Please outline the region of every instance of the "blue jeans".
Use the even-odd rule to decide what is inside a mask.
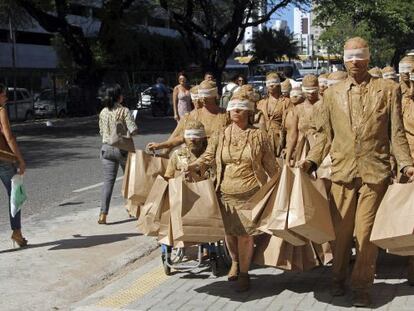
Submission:
[[[104,144],[101,149],[100,157],[103,165],[103,171],[104,183],[102,188],[101,199],[101,213],[108,214],[112,193],[116,178],[119,167],[120,165],[124,172],[125,169],[127,154],[128,153],[117,148]]]
[[[8,195],[9,215],[11,227],[12,230],[16,230],[21,229],[21,214],[20,210],[13,218],[11,215],[11,206],[10,202],[11,186],[11,181],[12,177],[16,174],[16,169],[12,164],[5,162],[1,162],[0,160],[0,178],[6,189]]]

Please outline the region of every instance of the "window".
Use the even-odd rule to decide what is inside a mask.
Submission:
[[[21,91],[17,91],[16,95],[17,93],[17,101],[19,101],[24,100],[24,99],[23,95]]]

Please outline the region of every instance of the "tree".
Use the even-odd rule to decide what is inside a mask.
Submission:
[[[346,40],[351,37],[358,36],[365,38],[368,42],[370,46],[371,60],[371,64],[374,66],[383,67],[389,64],[393,56],[394,50],[391,44],[385,39],[376,37],[368,25],[366,21],[360,21],[356,24],[353,24],[348,16],[342,19],[338,19],[332,24],[325,28],[324,32],[320,35],[319,42],[328,49],[329,54],[334,54],[341,55],[343,51],[343,47]]]
[[[298,57],[298,51],[297,42],[293,40],[293,35],[286,35],[283,30],[275,30],[267,28],[262,29],[264,30],[255,35],[253,39],[254,53],[255,57],[259,60],[272,63],[276,60],[282,60],[285,55],[290,60]]]
[[[1,2],[3,6],[13,4],[17,5],[22,9],[45,30],[51,33],[56,34],[69,52],[70,56],[77,68],[76,77],[75,82],[83,87],[87,91],[85,103],[93,103],[97,88],[100,84],[102,76],[106,69],[104,65],[100,60],[105,58],[100,56],[111,55],[115,48],[112,43],[120,29],[120,21],[125,13],[133,4],[137,4],[139,0],[109,0],[105,1],[100,13],[101,26],[97,37],[92,40],[86,37],[85,33],[81,27],[70,23],[68,18],[71,1],[65,0],[41,0],[37,1],[23,0],[14,0],[16,1],[3,0]]]
[[[348,19],[351,26],[355,28],[363,21],[373,38],[378,38],[389,44],[393,52],[390,61],[395,67],[401,58],[407,50],[414,48],[414,33],[412,30],[414,27],[414,0],[378,0],[374,1],[358,0],[339,1],[331,0],[314,0],[315,12],[317,16],[316,22],[323,27],[332,27]]]
[[[257,26],[268,21],[274,13],[292,4],[297,5],[309,4],[310,0],[289,0],[267,1],[241,0],[216,1],[212,0],[160,0],[159,3],[168,13],[172,22],[174,22],[181,34],[185,42],[188,49],[199,62],[204,70],[209,70],[214,73],[220,87],[221,84],[221,76],[226,64],[227,60],[232,54],[237,45],[241,42],[244,36],[246,28],[252,26]],[[261,5],[266,7],[266,13],[259,9]]]

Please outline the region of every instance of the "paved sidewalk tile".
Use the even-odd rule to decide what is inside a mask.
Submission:
[[[330,284],[330,267],[318,267],[312,271],[300,273],[294,272],[286,272],[272,268],[256,267],[251,272],[251,290],[246,293],[235,293],[234,288],[235,282],[227,282],[224,269],[222,277],[213,277],[209,271],[200,271],[196,273],[184,272],[174,272],[173,275],[167,277],[149,292],[139,297],[135,301],[117,307],[117,310],[212,310],[236,310],[240,311],[261,310],[358,310],[352,306],[352,293],[349,289],[344,297],[332,297],[329,292]],[[382,254],[379,261],[377,278],[372,289],[373,309],[382,310],[414,310],[414,287],[408,286],[404,276],[405,259]],[[104,296],[115,296],[123,292],[128,291],[133,283],[140,284],[141,279],[148,276],[148,272],[161,267],[160,260],[156,259],[129,275],[129,281],[118,280],[116,284],[112,284],[111,290],[103,289]],[[95,298],[79,303],[76,311],[83,311],[82,306],[86,305],[95,306],[99,303],[99,293],[96,293]],[[156,278],[154,273],[154,283]]]

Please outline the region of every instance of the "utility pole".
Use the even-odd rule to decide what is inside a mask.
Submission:
[[[12,61],[13,81],[13,94],[14,102],[15,118],[17,121],[18,117],[17,96],[16,83],[17,85],[16,76],[16,38],[15,34],[16,35],[13,23],[13,18],[11,10],[9,10],[9,25],[10,39],[12,46],[11,55],[12,53]]]

